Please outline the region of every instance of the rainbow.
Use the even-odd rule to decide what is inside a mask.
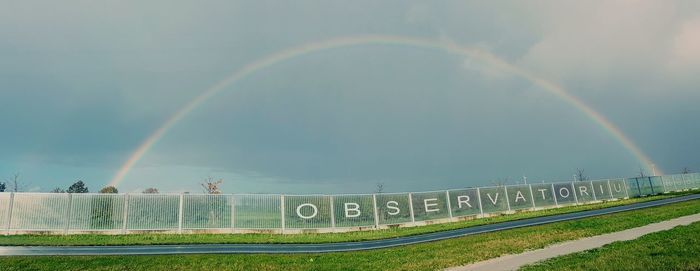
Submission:
[[[486,51],[475,48],[460,46],[452,42],[443,40],[433,40],[401,36],[379,35],[362,35],[364,36],[345,37],[310,43],[277,52],[250,63],[214,85],[202,93],[175,113],[149,136],[129,157],[112,178],[109,185],[118,186],[133,167],[169,130],[190,113],[211,98],[238,81],[243,79],[256,72],[288,60],[317,52],[332,49],[363,45],[395,45],[434,49],[461,56],[479,59],[504,71],[524,78],[536,85],[560,98],[582,112],[606,131],[621,144],[651,173],[654,164],[652,160],[628,137],[616,126],[605,117],[576,97],[570,94],[561,86],[514,65]],[[656,174],[663,174],[658,168]]]

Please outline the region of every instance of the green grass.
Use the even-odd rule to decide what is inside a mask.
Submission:
[[[548,270],[700,270],[700,258],[697,254],[700,250],[700,221],[687,226],[680,226],[670,230],[645,235],[635,240],[613,243],[600,248],[550,259],[521,269],[525,271]]]
[[[593,204],[573,206],[536,211],[519,213],[465,221],[416,227],[341,233],[312,233],[287,235],[271,234],[151,234],[113,235],[86,234],[82,235],[22,235],[0,236],[0,245],[8,246],[35,245],[57,246],[62,245],[67,246],[90,245],[149,245],[172,244],[210,244],[255,243],[322,243],[373,240],[393,238],[442,231],[529,218],[598,209],[666,198],[693,193],[691,192],[684,192],[680,193],[667,194],[641,198],[637,198]]]
[[[378,250],[342,253],[279,255],[174,255],[152,256],[78,256],[0,257],[0,270],[6,271],[15,270],[167,270],[171,271],[184,270],[433,270],[462,265],[497,257],[506,254],[520,253],[527,250],[542,248],[550,244],[618,231],[691,214],[700,213],[700,200],[679,203],[577,220],[483,234],[421,244]]]

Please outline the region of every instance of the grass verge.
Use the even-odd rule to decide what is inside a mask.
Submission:
[[[152,256],[78,256],[0,257],[0,270],[6,271],[15,270],[167,270],[171,271],[184,270],[433,270],[472,263],[508,254],[520,253],[527,250],[538,249],[554,243],[577,239],[637,227],[686,215],[700,213],[700,199],[669,205],[557,223],[476,235],[434,242],[387,249],[344,253],[277,255],[174,255]]]
[[[520,270],[528,271],[545,270],[700,270],[700,258],[697,254],[700,250],[700,221],[686,226],[680,226],[670,230],[649,234],[634,240],[614,243],[595,249],[554,258],[535,264],[524,267]]]
[[[92,245],[153,245],[176,244],[225,244],[242,243],[246,244],[263,243],[323,243],[359,241],[385,239],[443,231],[495,223],[568,213],[599,209],[684,195],[698,192],[697,190],[692,192],[684,192],[600,203],[594,204],[573,206],[536,211],[529,211],[465,221],[416,227],[341,233],[301,234],[288,235],[272,234],[185,234],[181,235],[169,234],[102,235],[94,234],[72,235],[22,235],[0,236],[0,246],[69,246]]]

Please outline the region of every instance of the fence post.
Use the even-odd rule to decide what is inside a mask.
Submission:
[[[626,197],[629,198],[629,189],[630,189],[628,185],[627,186],[627,182],[623,177],[622,181],[623,180],[622,182],[624,186],[625,190]]]
[[[577,196],[575,184],[574,182],[571,183],[572,187],[572,190],[577,206],[579,203]]]
[[[6,228],[6,235],[9,235],[10,233],[11,222],[12,218],[15,193],[16,192],[11,192],[10,194],[10,198],[7,211],[7,220],[5,228]]]
[[[179,197],[179,201],[178,220],[178,234],[182,234],[183,226],[183,206],[184,194],[182,193],[180,193]]]
[[[534,199],[534,196],[531,184],[528,184],[531,197],[531,198],[533,209],[537,208],[536,207]]]
[[[507,190],[507,186],[504,185],[503,187],[504,187],[505,196],[507,204],[508,210],[509,211],[511,211],[511,207],[510,204]]]
[[[235,231],[235,204],[236,200],[235,195],[230,195],[231,205],[230,219],[231,229],[231,233],[234,233]]]
[[[556,194],[557,194],[554,186],[554,183],[551,183],[553,197],[555,204],[556,207],[560,207],[559,206]]]
[[[653,195],[655,195],[656,194],[654,190],[652,181],[651,177],[647,177],[650,185],[651,193]]]
[[[329,196],[330,206],[330,214],[332,231],[335,232],[336,226],[335,218],[334,205],[334,198],[331,194],[331,196]]]
[[[122,230],[122,234],[126,234],[127,230],[127,225],[129,206],[129,195],[127,192],[125,195],[124,209],[123,222]]]
[[[70,227],[70,224],[72,216],[72,204],[73,198],[72,193],[67,193],[68,195],[68,203],[67,216],[66,224],[64,228],[64,235],[67,234]]]
[[[592,190],[592,194],[593,194],[594,201],[597,201],[597,197],[595,192],[595,188],[591,180],[590,182]]]
[[[372,194],[373,200],[374,220],[375,218],[375,229],[378,229],[379,227],[379,218],[377,204],[376,198],[376,194]]]
[[[480,188],[477,187],[477,195],[479,202],[480,214],[481,212],[482,218],[484,214],[483,209],[482,203],[481,201]]]
[[[280,195],[280,204],[281,222],[281,229],[283,234],[284,234],[286,225],[285,224],[285,201],[284,203],[285,198],[284,195]]]
[[[610,179],[607,180],[607,185],[609,189],[610,199],[611,199],[615,198],[613,197],[613,193],[610,183]]]
[[[678,189],[674,179],[672,177],[671,182],[673,187],[673,191],[678,191]],[[661,177],[666,180],[668,180],[668,178],[665,178],[666,176]]]
[[[413,205],[412,197],[412,193],[408,193],[409,203],[409,207],[411,218],[411,220],[414,226],[415,226],[415,221]]]
[[[451,221],[453,217],[451,206],[449,190],[446,190],[446,201],[449,214],[449,217]]]

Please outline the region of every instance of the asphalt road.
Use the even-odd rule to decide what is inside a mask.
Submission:
[[[693,200],[700,199],[700,194],[694,194],[685,196],[608,208],[588,211],[541,217],[466,228],[420,235],[370,241],[339,243],[313,244],[215,244],[183,245],[149,245],[127,246],[0,246],[0,256],[15,256],[78,255],[152,255],[175,254],[223,254],[244,253],[248,254],[263,253],[269,254],[280,253],[319,253],[367,250],[394,247],[441,240],[477,234],[558,222],[633,210]]]

